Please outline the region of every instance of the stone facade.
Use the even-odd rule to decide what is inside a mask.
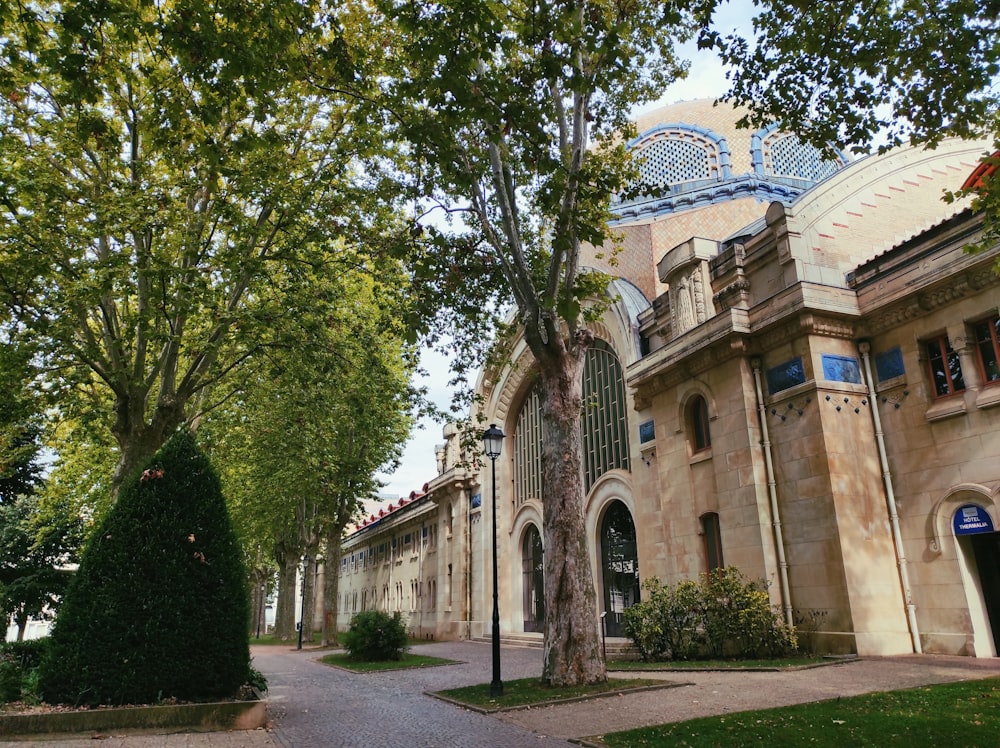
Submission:
[[[602,346],[594,361],[594,408],[625,420],[624,438],[611,437],[606,423],[592,435],[586,517],[598,598],[610,636],[618,633],[621,610],[641,596],[638,581],[655,575],[667,583],[692,578],[721,562],[768,582],[774,604],[816,650],[877,655],[918,651],[996,657],[1000,632],[1000,542],[992,531],[1000,521],[1000,373],[989,359],[997,346],[1000,279],[994,270],[1000,248],[973,255],[964,250],[980,236],[981,222],[963,203],[941,200],[975,169],[986,143],[946,142],[933,151],[907,148],[848,164],[825,162],[773,130],[742,134],[732,126],[739,114],[696,101],[652,113],[639,122],[638,150],[656,142],[648,179],[669,181],[642,198],[617,204],[622,241],[611,308],[592,329]],[[415,635],[445,638],[488,637],[491,609],[492,465],[473,465],[450,427],[439,453],[437,478],[382,516],[371,516],[345,541],[340,626],[364,606],[402,611]],[[503,369],[482,372],[478,385],[485,422],[498,424],[508,436],[496,470],[499,603],[503,636],[535,638],[537,572],[530,544],[541,525],[543,500],[532,487],[531,414],[531,358],[522,340]],[[682,156],[687,171],[674,173],[671,158]],[[704,174],[693,144],[708,153]]]

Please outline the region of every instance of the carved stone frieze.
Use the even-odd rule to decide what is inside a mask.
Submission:
[[[929,312],[963,298],[970,290],[968,278],[964,276],[957,276],[952,283],[921,293],[918,298],[918,302],[921,308]]]

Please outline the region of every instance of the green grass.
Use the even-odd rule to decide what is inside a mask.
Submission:
[[[611,748],[649,748],[659,746],[683,746],[693,748],[748,746],[815,746],[819,748],[843,748],[849,746],[924,748],[951,746],[955,748],[995,748],[1000,742],[1000,677],[889,692],[884,692],[782,708],[739,713],[633,730],[601,736],[601,740]]]
[[[592,697],[636,688],[663,685],[666,681],[646,679],[609,679],[606,683],[587,686],[550,687],[544,684],[536,677],[503,682],[504,694],[499,697],[491,697],[489,683],[441,691],[436,694],[469,706],[491,709],[542,704],[563,699]]]
[[[651,662],[632,660],[619,660],[609,661],[606,667],[610,670],[627,670],[642,671],[646,670],[699,669],[781,669],[801,667],[824,663],[830,663],[838,661],[822,657],[791,657],[789,658],[750,660],[676,660]]]
[[[320,662],[350,670],[354,672],[372,672],[436,666],[453,664],[457,661],[430,656],[405,653],[401,660],[372,661],[353,660],[347,653],[333,653],[320,658]]]

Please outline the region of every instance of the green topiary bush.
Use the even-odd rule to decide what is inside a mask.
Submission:
[[[355,659],[369,661],[400,660],[407,648],[407,634],[399,611],[392,615],[379,611],[365,611],[354,616],[351,621],[349,630],[340,637],[341,642],[351,657]]]
[[[251,675],[246,628],[249,612],[249,599],[241,552],[232,528],[217,475],[189,431],[176,434],[144,468],[123,485],[119,498],[88,544],[54,626],[49,649],[39,671],[39,684],[43,698],[50,703],[103,704],[152,703],[163,699],[202,700],[234,696]]]

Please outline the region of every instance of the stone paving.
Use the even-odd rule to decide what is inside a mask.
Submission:
[[[320,665],[316,660],[322,653],[312,649],[299,651],[276,647],[253,647],[254,665],[269,678],[269,729],[243,732],[97,736],[104,748],[204,748],[312,747],[505,748],[570,746],[570,740],[636,727],[743,710],[779,706],[877,691],[1000,675],[1000,659],[916,656],[856,660],[821,668],[784,672],[649,672],[645,677],[668,679],[683,686],[562,705],[483,715],[431,698],[426,692],[490,681],[491,652],[489,643],[452,642],[420,645],[419,652],[459,661],[449,666],[360,674]],[[503,647],[501,672],[505,680],[536,676],[541,672],[541,649]],[[93,748],[95,736],[5,744],[27,748]]]

